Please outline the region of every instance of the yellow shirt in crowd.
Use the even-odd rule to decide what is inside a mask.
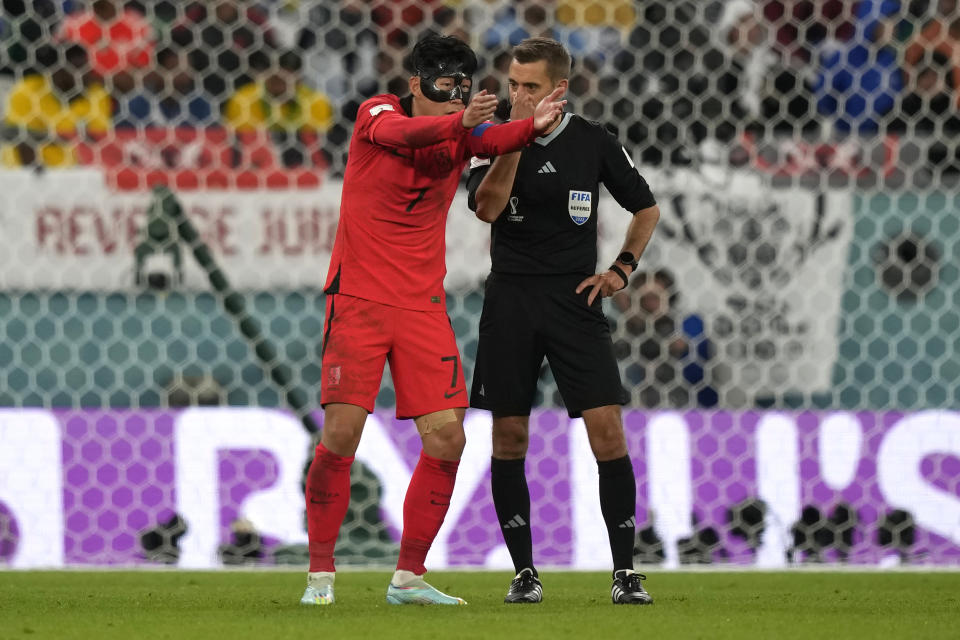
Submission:
[[[633,4],[630,0],[560,0],[557,4],[556,15],[558,22],[570,26],[612,26],[626,29],[634,25],[636,20],[636,13]]]
[[[46,143],[39,141],[34,142],[40,164],[50,167],[66,167],[74,165],[76,161],[74,145],[69,141],[56,141],[61,136],[68,138],[82,131],[100,135],[107,131],[110,123],[111,104],[107,92],[99,85],[90,86],[81,96],[69,101],[58,95],[44,76],[31,75],[22,79],[11,91],[4,117],[5,125],[9,127],[25,129],[30,140],[37,138],[48,138],[52,142]],[[13,144],[4,144],[2,155],[3,166],[22,166],[18,151]]]
[[[267,129],[275,130],[280,129],[291,131],[305,129],[324,132],[333,124],[333,108],[326,96],[303,85],[297,87],[295,100],[285,102],[269,98],[261,84],[253,83],[240,88],[229,100],[225,109],[225,117],[227,125],[236,131],[245,132]]]

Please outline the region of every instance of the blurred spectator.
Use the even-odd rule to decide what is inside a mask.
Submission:
[[[960,14],[957,0],[939,0],[936,14],[909,43],[905,53],[905,72],[909,93],[903,104],[902,112],[910,118],[921,118],[916,124],[923,132],[931,132],[936,129],[936,120],[947,121],[950,129],[955,132],[958,128],[957,116],[960,112]]]
[[[924,64],[932,62],[935,53],[950,63],[949,70],[953,85],[960,88],[960,13],[958,0],[938,0],[936,15],[922,27],[921,31],[912,38],[905,53],[905,59],[908,69],[913,69]],[[960,107],[960,95],[956,95],[955,100]]]
[[[857,19],[855,37],[850,41],[825,47],[820,59],[820,71],[814,86],[819,114],[835,116],[835,125],[839,131],[869,133],[878,131],[883,119],[892,109],[903,85],[902,77],[897,58],[898,54],[892,43],[892,29],[901,11],[900,0],[860,0],[855,12]]]
[[[643,3],[639,19],[629,34],[626,48],[617,54],[612,62],[617,78],[616,86],[624,95],[637,96],[615,110],[616,117],[628,118],[627,139],[637,146],[643,164],[656,165],[664,163],[689,164],[688,146],[698,143],[705,135],[705,124],[695,111],[702,96],[712,93],[710,77],[698,66],[710,46],[711,38],[702,3],[687,1],[652,0]],[[576,74],[571,79],[571,92],[582,82]]]
[[[146,19],[140,12],[125,6],[121,0],[92,0],[89,9],[74,13],[67,17],[62,26],[59,36],[64,41],[83,45],[88,52],[92,69],[112,87],[124,92],[132,89],[135,70],[147,67],[152,62],[153,36],[152,29]]]
[[[573,56],[592,66],[594,71],[598,71],[605,61],[613,57],[622,47],[625,36],[636,22],[636,10],[633,2],[626,0],[558,0],[556,8],[556,38],[567,46]]]
[[[55,49],[47,46],[39,56],[50,63],[48,74],[33,74],[26,76],[12,88],[5,114],[4,139],[10,143],[3,146],[3,164],[10,166],[31,166],[66,167],[76,163],[75,144],[78,138],[106,133],[110,120],[110,99],[103,87],[93,81],[92,74],[88,72],[88,54],[82,46],[73,45]]]
[[[463,11],[449,6],[443,6],[435,10],[433,15],[435,26],[441,34],[455,37],[465,42],[470,42],[472,37],[469,29],[466,23]]]
[[[768,25],[763,22],[758,12],[758,6],[750,0],[729,0],[724,4],[717,32],[720,44],[739,73],[738,81],[731,89],[736,92],[738,107],[755,118],[761,115],[761,108],[767,72],[776,62],[776,55],[769,45]]]
[[[62,2],[51,0],[2,0],[2,18],[0,18],[0,33],[3,39],[0,49],[0,61],[2,61],[2,72],[10,74],[25,75],[29,73],[38,73],[42,71],[35,57],[37,46],[51,42],[59,21],[63,16]]]
[[[622,29],[626,29],[633,25],[636,19],[636,13],[634,3],[629,0],[557,0],[556,11],[556,18],[561,24],[583,26],[615,26]]]
[[[269,133],[275,148],[279,149],[283,166],[289,167],[309,165],[326,166],[329,159],[320,155],[319,138],[333,124],[333,109],[326,96],[303,85],[300,76],[302,61],[295,52],[290,51],[274,57],[272,62],[257,81],[240,88],[228,102],[225,109],[226,124],[234,131],[240,134]]]
[[[629,287],[613,296],[613,304],[620,314],[614,334],[617,356],[625,363],[625,378],[631,384],[639,388],[641,406],[650,408],[661,407],[716,406],[718,399],[717,392],[709,385],[707,364],[711,357],[712,347],[704,332],[704,324],[700,316],[692,315],[681,318],[675,307],[678,296],[672,274],[664,269],[651,273],[638,273],[632,276]]]
[[[202,2],[192,2],[185,9],[184,18],[171,29],[170,37],[173,43],[187,53],[191,68],[202,79],[203,89],[210,95],[220,100],[225,100],[233,90],[251,82],[254,74],[262,70],[268,62],[269,54],[277,48],[276,38],[269,26],[267,13],[258,6],[246,0],[206,0]]]
[[[859,0],[762,0],[764,21],[773,30],[771,44],[778,55],[787,61],[789,66],[796,69],[803,68],[815,60],[819,49],[824,43],[831,41],[846,42],[855,36],[855,21],[854,12]]]
[[[758,5],[748,0],[729,0],[723,5],[715,33],[721,61],[710,65],[725,69],[716,82],[720,95],[713,97],[704,104],[704,113],[710,120],[708,127],[719,140],[729,142],[738,131],[747,129],[762,133],[769,124],[771,129],[792,125],[781,112],[782,103],[790,98],[789,90],[795,87],[804,90],[803,85],[788,68],[781,67],[780,58],[771,45],[773,28],[764,21]],[[803,111],[807,105],[798,105],[797,111]]]
[[[164,32],[168,30],[169,26],[177,19],[178,7],[181,3],[176,0],[152,0],[148,3],[143,3],[145,12],[154,24],[157,29]]]
[[[366,63],[368,59],[380,74],[377,91],[401,95],[409,94],[408,81],[410,76],[403,71],[404,57],[415,42],[431,34],[455,36],[469,42],[471,38],[464,16],[466,12],[472,16],[470,24],[477,25],[476,14],[485,14],[483,6],[473,7],[467,12],[453,5],[458,3],[442,0],[420,0],[413,4],[407,0],[368,0],[371,21],[377,27],[374,41],[370,41],[371,32],[363,31],[365,49],[356,52],[369,58],[365,59],[344,52],[344,60],[348,66],[357,66],[357,62]],[[352,103],[344,108],[345,115],[352,120],[356,117]],[[337,40],[347,42],[347,49],[353,48],[353,44],[349,39]],[[374,89],[368,81],[363,84],[365,90]],[[379,52],[374,51],[373,43],[378,43]],[[356,14],[350,18],[356,20]]]
[[[172,49],[161,49],[157,54],[157,65],[153,70],[144,75],[138,88],[125,96],[114,96],[114,125],[118,127],[183,126],[192,127],[203,127],[218,124],[219,114],[214,113],[211,100],[197,84],[196,77],[190,70],[185,56]]]
[[[770,19],[784,9],[782,3],[774,2],[761,6],[750,0],[728,0],[723,4],[715,36],[724,61],[718,64],[708,60],[708,67],[725,69],[716,83],[721,95],[707,98],[702,111],[709,119],[711,131],[720,141],[728,142],[739,131],[748,131],[760,137],[770,134],[791,135],[818,128],[810,94],[812,79],[807,61],[813,47],[812,41],[789,40],[784,36],[782,26]],[[793,11],[806,15],[810,28],[805,32],[819,42],[825,37],[830,18],[822,18],[826,24],[813,21],[811,17],[817,15],[809,2],[800,2],[793,5]],[[770,12],[771,7],[778,7],[778,12]]]
[[[285,49],[294,48],[303,55],[305,68],[303,79],[306,84],[338,101],[353,98],[358,106],[364,99],[380,93],[380,79],[375,69],[374,59],[378,54],[378,37],[376,27],[370,24],[370,9],[362,3],[318,3],[289,2],[273,4],[270,18],[271,30],[276,33],[278,43]]]
[[[545,8],[539,4],[532,3],[524,5],[510,6],[505,4],[501,6],[477,7],[467,13],[468,19],[473,26],[481,31],[480,41],[482,48],[487,50],[478,73],[477,90],[485,90],[506,99],[505,85],[512,56],[512,48],[528,37],[546,37],[557,39],[559,34],[550,26],[551,21]]]
[[[479,17],[475,15],[473,19],[485,25],[489,25],[483,32],[481,36],[482,47],[491,51],[508,51],[526,38],[538,36],[556,38],[557,34],[550,26],[546,10],[540,4],[532,4],[512,6],[506,4],[493,9],[492,16]]]
[[[430,29],[440,32],[442,25],[438,23],[438,16],[442,19],[449,11],[442,0],[420,0],[414,3],[407,0],[367,0],[371,7],[371,15],[374,23],[379,27],[384,37],[382,43],[393,49],[393,53],[398,55],[416,42],[425,30]]]

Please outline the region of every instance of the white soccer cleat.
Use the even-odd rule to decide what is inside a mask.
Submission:
[[[331,605],[335,602],[333,582],[334,582],[335,573],[329,572],[308,573],[308,584],[300,601],[302,605]]]
[[[461,598],[447,595],[441,592],[423,580],[422,577],[416,576],[410,581],[406,581],[401,585],[393,584],[397,579],[396,573],[394,580],[389,585],[386,598],[388,603],[397,605],[408,604],[431,605],[467,605],[466,601]]]

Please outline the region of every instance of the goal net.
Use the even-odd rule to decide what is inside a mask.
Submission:
[[[662,220],[629,287],[604,302],[629,401],[623,419],[638,480],[636,561],[671,566],[698,562],[774,566],[805,562],[957,564],[960,559],[960,44],[960,10],[952,0],[650,0],[375,0],[364,2],[214,0],[190,2],[14,2],[0,19],[0,563],[19,566],[178,563],[182,566],[305,562],[302,481],[319,412],[325,276],[337,224],[343,172],[357,106],[370,95],[407,92],[403,55],[427,32],[459,36],[479,53],[475,85],[505,98],[511,47],[530,35],[555,37],[573,54],[568,110],[603,123],[615,133],[652,187]],[[528,458],[537,562],[576,568],[605,568],[609,561],[597,503],[596,472],[580,421],[569,420],[547,364],[543,364]],[[386,374],[353,471],[353,501],[336,552],[341,563],[393,564],[402,521],[402,497],[420,446],[415,428],[393,419],[394,393]],[[469,412],[468,445],[450,513],[427,565],[510,567],[489,495],[490,415]],[[468,382],[473,370],[490,231],[469,212],[462,188],[450,211],[447,234],[448,306]],[[600,268],[617,256],[630,217],[604,192],[598,211]]]

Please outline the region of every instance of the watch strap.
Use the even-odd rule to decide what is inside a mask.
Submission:
[[[624,284],[620,289],[626,288],[628,284],[628,276],[625,271],[615,264],[612,264],[609,269],[618,275],[623,280]]]
[[[631,252],[625,251],[618,255],[617,260],[623,264],[628,265],[635,271],[637,269],[639,260]]]

